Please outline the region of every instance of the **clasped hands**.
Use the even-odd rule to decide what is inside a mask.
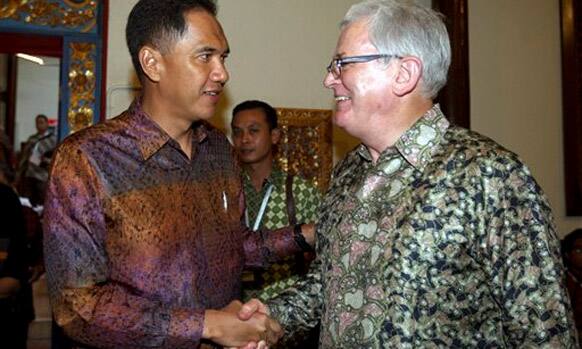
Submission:
[[[268,316],[268,308],[257,299],[253,299],[243,305],[240,301],[233,301],[226,307],[219,310],[206,310],[204,324],[203,337],[221,345],[232,348],[257,349],[265,349],[279,340],[282,335],[282,329],[278,322]]]

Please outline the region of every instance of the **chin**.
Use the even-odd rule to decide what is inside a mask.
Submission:
[[[346,112],[342,111],[336,111],[333,116],[333,121],[336,126],[343,128],[347,125],[347,120],[349,117]]]
[[[240,159],[241,164],[244,166],[249,166],[253,165],[258,162],[257,161],[245,159]]]
[[[193,111],[191,114],[195,116],[196,120],[208,120],[212,118],[215,114],[216,110],[216,108],[207,108],[203,109],[198,109]]]
[[[197,114],[196,120],[195,121],[203,120],[206,121],[210,119],[214,116],[214,112],[212,113],[201,113]]]

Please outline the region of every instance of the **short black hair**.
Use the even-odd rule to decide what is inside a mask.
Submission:
[[[277,116],[277,112],[272,106],[265,102],[257,100],[248,100],[238,104],[233,110],[232,115],[231,127],[234,120],[236,114],[242,111],[254,109],[260,109],[263,111],[270,130],[278,128]]]
[[[36,121],[38,119],[41,118],[48,122],[48,117],[44,114],[38,114],[35,118]]]
[[[140,79],[143,77],[144,73],[139,62],[139,50],[146,45],[152,45],[157,49],[165,53],[169,50],[176,39],[182,37],[187,29],[187,25],[184,16],[188,11],[195,10],[205,11],[215,17],[217,13],[216,5],[214,0],[139,0],[130,13],[127,21],[126,30],[126,40],[133,64],[137,74]]]

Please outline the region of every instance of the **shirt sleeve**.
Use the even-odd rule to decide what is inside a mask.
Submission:
[[[321,265],[321,259],[317,258],[310,264],[309,272],[297,281],[294,285],[273,299],[266,300],[272,316],[278,320],[282,325],[284,329],[286,338],[298,335],[305,334],[307,330],[313,329],[319,323],[321,316],[322,300]],[[300,222],[313,223],[316,221],[321,200],[321,195],[317,188],[298,176],[294,177],[293,191],[297,206],[297,217]],[[317,256],[323,253],[319,250]]]
[[[243,245],[245,256],[245,267],[256,268],[265,268],[271,263],[280,261],[287,257],[303,251],[297,243],[294,238],[294,227],[290,226],[270,231],[266,230],[260,230],[255,232],[245,227],[241,219],[241,228],[244,239]],[[244,212],[244,199],[241,199],[241,212]],[[244,197],[244,194],[240,194]]]
[[[106,246],[107,242],[107,219],[104,213],[106,202],[98,175],[87,156],[70,142],[66,142],[58,150],[53,162],[45,206],[44,227],[44,251],[51,303],[56,321],[73,340],[98,348],[188,348],[197,347],[203,330],[204,310],[179,309],[167,307],[160,301],[146,298],[127,286],[110,279]]]
[[[297,204],[298,208],[297,213],[298,221],[306,223],[312,223],[316,221],[319,211],[320,203],[322,198],[318,188],[313,185],[309,182],[298,176],[294,176],[294,183],[293,187],[294,195],[297,199]]]
[[[294,284],[276,297],[266,301],[272,317],[280,323],[284,330],[285,337],[292,337],[297,333],[303,333],[308,330],[316,327],[319,322],[322,313],[323,299],[322,274],[321,267],[322,265],[320,257],[323,253],[318,250],[316,259],[311,264],[308,273]]]
[[[503,310],[503,331],[508,347],[554,347],[567,348],[576,347],[576,337],[569,299],[564,283],[564,271],[561,260],[559,243],[549,205],[540,188],[524,165],[519,164],[502,179],[484,176],[486,218],[485,226],[487,230],[480,244],[485,247],[485,259],[493,284],[492,289],[494,297]]]

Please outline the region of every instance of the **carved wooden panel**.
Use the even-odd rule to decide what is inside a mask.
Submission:
[[[27,45],[19,45],[19,38],[26,34],[48,40],[58,39],[62,46],[57,49],[58,53],[48,54],[61,57],[61,73],[58,131],[60,140],[73,132],[97,122],[104,116],[101,112],[104,101],[103,91],[105,74],[108,7],[108,0],[0,0],[0,26],[1,38],[4,45],[0,45],[0,52],[11,52],[18,47],[18,52],[25,52],[35,54],[47,54],[42,46],[34,43]],[[54,44],[49,48],[54,51]]]
[[[331,110],[284,108],[277,108],[279,127],[283,133],[279,145],[276,160],[282,169],[292,174],[298,174],[316,184],[323,193],[328,188],[332,167],[332,137]]]
[[[60,0],[55,1],[41,0],[5,0],[0,3],[0,19],[11,21],[15,27],[29,28],[33,27],[42,28],[46,31],[66,31],[86,33],[96,33],[97,29],[97,21],[98,1],[92,0]]]

